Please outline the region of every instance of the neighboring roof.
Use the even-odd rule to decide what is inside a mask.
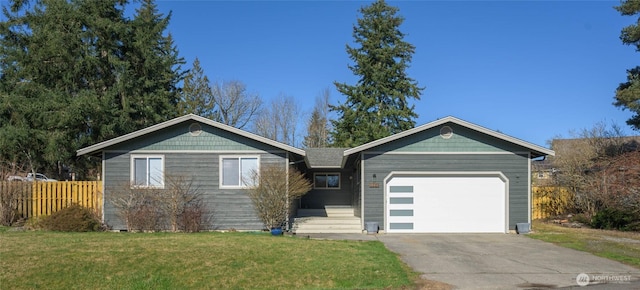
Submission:
[[[305,159],[309,168],[341,168],[343,154],[346,148],[309,148],[305,150],[306,155]]]
[[[390,136],[367,143],[344,151],[344,157],[384,144],[436,127],[449,122],[480,132],[485,134],[529,149],[532,153],[532,158],[549,155],[554,156],[555,152],[554,151],[501,133],[483,127],[451,116],[443,118],[396,134]]]
[[[199,116],[192,114],[181,116],[134,132],[105,141],[100,143],[77,150],[77,156],[98,152],[108,147],[148,134],[184,122],[192,120],[206,124],[216,128],[230,132],[283,150],[297,154],[301,156],[305,156],[305,151],[267,138],[259,136],[237,128],[230,126]]]

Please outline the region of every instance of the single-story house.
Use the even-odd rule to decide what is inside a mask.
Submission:
[[[485,232],[506,233],[515,229],[517,223],[531,223],[531,159],[555,154],[552,150],[452,117],[446,117],[406,131],[353,148],[316,148],[303,150],[195,115],[189,114],[122,136],[78,150],[76,154],[101,156],[102,162],[102,175],[105,197],[103,219],[114,229],[126,229],[125,225],[108,201],[109,192],[128,182],[163,188],[165,176],[175,174],[191,176],[204,195],[206,204],[213,210],[216,229],[261,230],[264,226],[255,213],[241,177],[248,171],[270,163],[295,166],[313,182],[313,189],[298,201],[292,215],[326,211],[330,208],[346,208],[350,218],[355,219],[359,232],[374,224],[385,233],[414,233]],[[337,219],[328,223],[340,223]]]

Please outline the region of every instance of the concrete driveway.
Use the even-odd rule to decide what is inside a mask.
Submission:
[[[508,234],[383,234],[375,236],[391,250],[399,254],[406,263],[418,272],[424,273],[423,278],[448,283],[459,289],[502,289],[567,287],[578,286],[576,278],[581,273],[587,274],[590,281],[589,285],[593,285],[597,282],[607,282],[608,286],[625,289],[639,287],[640,270],[623,264],[582,252],[557,246],[552,244],[532,239],[522,235]],[[633,280],[629,284],[628,279]]]

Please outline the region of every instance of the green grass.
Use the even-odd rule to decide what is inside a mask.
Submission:
[[[225,288],[244,289],[293,288],[297,289],[412,288],[417,277],[395,254],[387,250],[381,242],[373,241],[366,242],[314,240],[291,237],[276,237],[263,233],[204,233],[190,234],[168,233],[68,233],[39,231],[15,232],[0,227],[0,288],[9,289],[195,289]]]
[[[553,243],[561,246],[591,253],[595,255],[624,263],[635,267],[640,268],[640,233],[603,230],[578,228],[571,228],[563,227],[558,225],[539,222],[534,222],[533,227],[534,232],[528,235],[529,237]]]

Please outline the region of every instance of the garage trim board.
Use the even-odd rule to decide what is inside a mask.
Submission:
[[[443,172],[392,172],[384,179],[385,199],[385,228],[387,233],[507,233],[509,216],[509,179],[500,172],[473,172],[445,171]]]

